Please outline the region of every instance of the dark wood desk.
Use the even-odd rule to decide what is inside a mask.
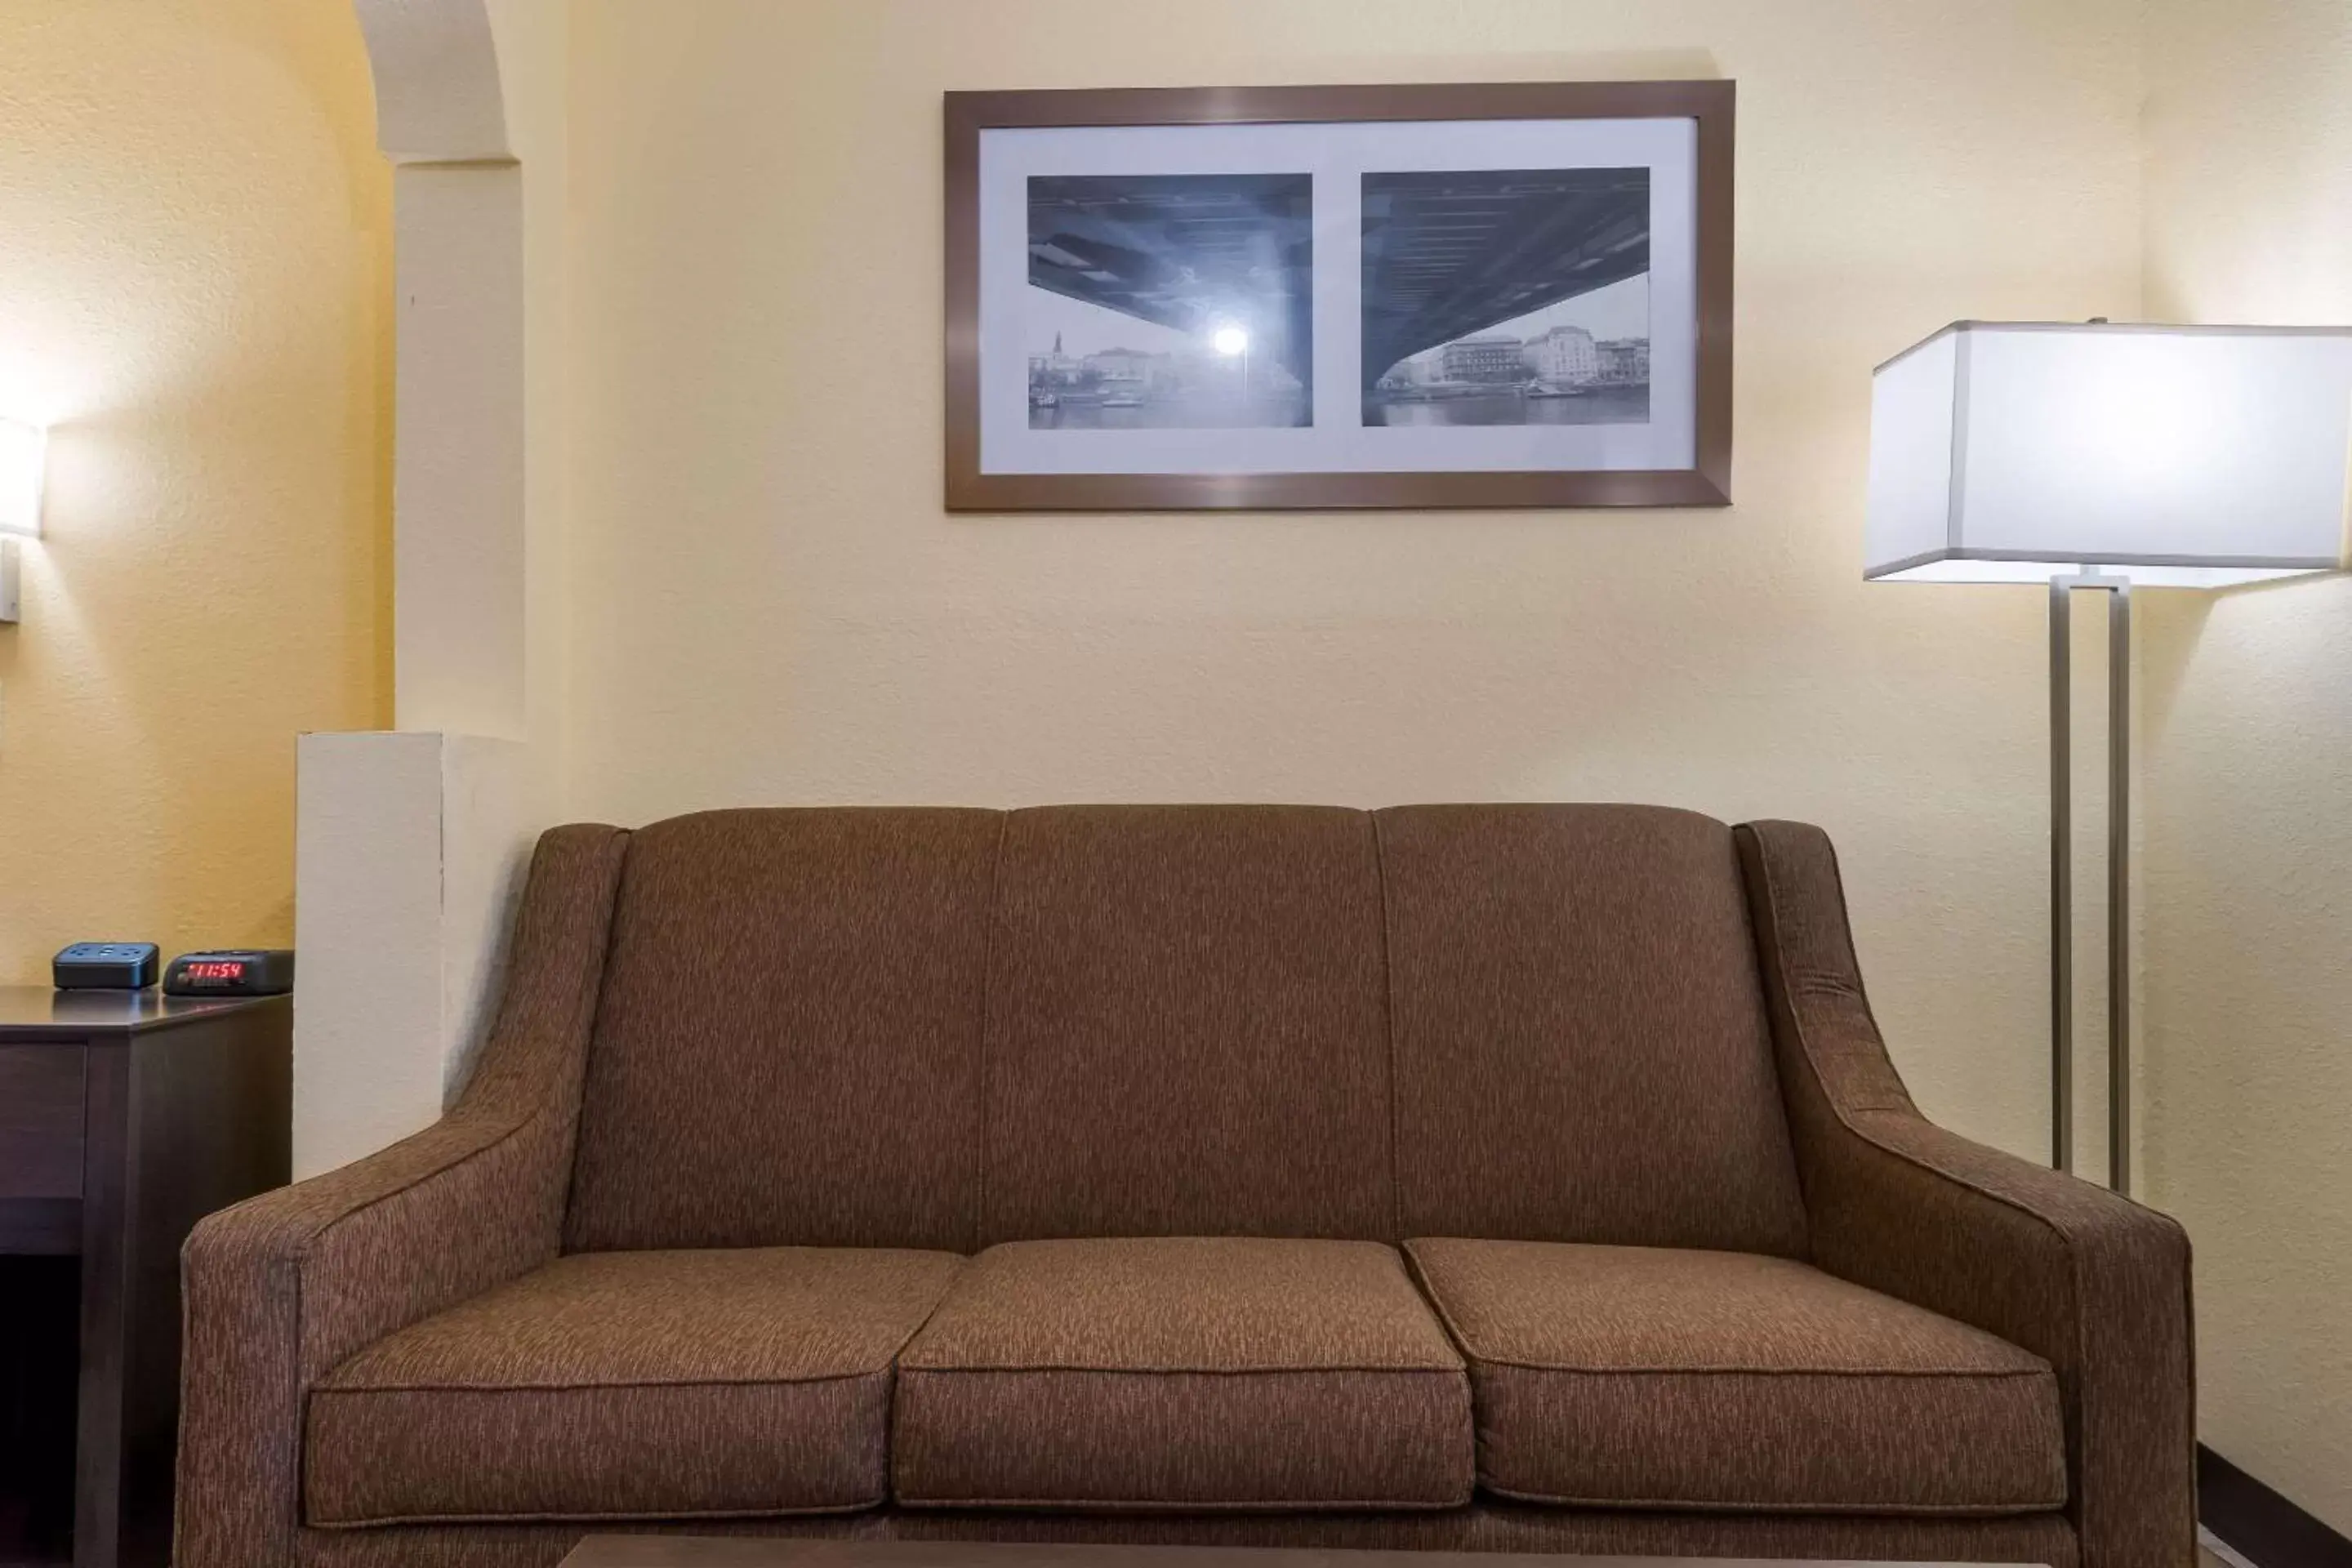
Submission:
[[[186,1001],[144,993],[68,992],[0,987],[0,1337],[6,1341],[7,1445],[0,1487],[19,1493],[0,1499],[0,1561],[69,1561],[79,1568],[167,1563],[180,1357],[179,1247],[202,1215],[289,1180],[292,1010],[289,997]],[[65,1384],[64,1367],[74,1368],[67,1410],[45,1414],[42,1390]],[[59,1487],[70,1486],[69,1539]],[[74,1460],[67,1481],[61,1449],[69,1442]]]

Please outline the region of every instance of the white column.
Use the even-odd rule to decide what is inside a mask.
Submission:
[[[298,836],[294,1173],[298,1178],[341,1164],[430,1124],[463,1081],[488,1026],[502,974],[510,916],[545,809],[530,748],[517,742],[424,731],[309,734],[299,742]]]
[[[299,752],[294,1168],[298,1177],[341,1164],[429,1124],[462,1084],[496,1000],[511,912],[533,839],[555,812],[544,747],[532,744],[526,701],[528,654],[522,168],[511,153],[499,62],[485,0],[356,0],[376,83],[379,143],[395,166],[394,731],[304,736]]]
[[[399,728],[523,739],[525,732],[524,413],[521,170],[507,163],[404,164],[396,171],[397,382],[394,478],[395,721]]]

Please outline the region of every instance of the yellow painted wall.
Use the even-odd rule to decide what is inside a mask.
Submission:
[[[2186,1221],[2197,1249],[2200,1429],[2207,1443],[2343,1531],[2352,1532],[2352,578],[2336,577],[2212,596],[2168,596],[2144,627],[2145,1112],[2142,1154],[2150,1198]],[[2344,0],[2151,0],[2147,52],[2147,287],[2151,313],[2192,321],[2352,324],[2352,5]]]
[[[13,0],[0,7],[0,413],[53,425],[47,538],[26,548],[24,625],[0,630],[0,984],[45,983],[52,952],[73,938],[150,939],[166,948],[291,942],[295,735],[305,729],[365,728],[389,719],[389,174],[375,152],[367,60],[352,7],[321,0]]]
[[[1549,0],[1192,0],[1164,6],[1087,0],[578,0],[572,11],[571,812],[631,822],[719,803],[869,801],[1630,799],[1822,821],[1843,846],[1873,994],[1908,1078],[1932,1112],[2026,1154],[2046,1149],[2044,636],[2042,590],[1866,585],[1859,579],[1871,365],[1956,317],[2134,315],[2139,289],[2137,0],[1650,0],[1637,6]],[[944,89],[1718,75],[1738,79],[1737,506],[1713,512],[950,518],[940,508],[940,93]]]

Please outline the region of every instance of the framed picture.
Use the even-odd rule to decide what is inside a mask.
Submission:
[[[1733,82],[1654,82],[950,93],[946,96],[947,506],[955,510],[1681,506],[1727,504],[1731,445]]]

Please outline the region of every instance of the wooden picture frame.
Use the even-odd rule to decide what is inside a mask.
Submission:
[[[968,92],[945,94],[946,506],[953,511],[1517,508],[1704,507],[1728,505],[1732,438],[1733,169],[1736,88],[1729,80]],[[1129,195],[1136,187],[1208,184],[1276,176],[1215,173],[1097,177],[1030,174],[1016,187],[992,166],[983,190],[983,140],[992,132],[1075,132],[1117,128],[1245,127],[1323,127],[1315,134],[1397,138],[1396,130],[1355,130],[1411,123],[1415,144],[1442,136],[1514,138],[1543,131],[1545,123],[1601,121],[1609,124],[1562,129],[1558,134],[1628,132],[1624,122],[1666,122],[1658,135],[1688,138],[1660,145],[1687,146],[1687,172],[1663,177],[1688,205],[1672,207],[1668,222],[1685,225],[1677,257],[1662,265],[1653,253],[1650,168],[1642,167],[1640,186],[1619,189],[1614,199],[1643,201],[1639,240],[1643,310],[1651,309],[1651,267],[1674,268],[1675,299],[1688,305],[1688,322],[1675,315],[1659,334],[1662,381],[1675,376],[1674,404],[1662,417],[1651,388],[1650,336],[1594,344],[1584,327],[1555,328],[1543,336],[1559,340],[1548,363],[1574,363],[1567,379],[1546,383],[1537,372],[1539,339],[1525,341],[1523,363],[1512,363],[1507,333],[1471,342],[1475,332],[1417,351],[1383,370],[1368,367],[1402,343],[1426,342],[1432,331],[1507,298],[1543,299],[1545,289],[1563,287],[1558,277],[1459,282],[1459,271],[1437,275],[1450,287],[1444,310],[1426,303],[1442,291],[1398,292],[1385,287],[1390,279],[1408,276],[1401,260],[1385,272],[1388,244],[1405,258],[1404,240],[1391,241],[1372,212],[1447,212],[1441,200],[1455,194],[1426,185],[1438,180],[1555,179],[1633,174],[1635,170],[1569,165],[1517,171],[1486,159],[1465,160],[1467,174],[1372,174],[1365,163],[1359,188],[1343,192],[1358,215],[1353,230],[1318,228],[1316,244],[1342,253],[1328,263],[1319,254],[1306,265],[1313,301],[1302,307],[1294,267],[1281,320],[1293,327],[1254,384],[1248,366],[1249,332],[1221,328],[1213,334],[1223,352],[1244,356],[1238,393],[1213,381],[1217,366],[1203,349],[1195,356],[1112,347],[1081,360],[1063,354],[1057,331],[1050,353],[1029,348],[1026,367],[997,363],[1021,354],[1014,330],[992,326],[983,301],[983,205],[1009,189],[1027,191],[1025,229],[1016,236],[1001,212],[988,219],[997,249],[1018,255],[1026,240],[1025,272],[999,262],[989,285],[1006,301],[1025,283],[1041,292],[1127,289],[1125,303],[1161,313],[1134,317],[1145,324],[1171,321],[1164,289],[1147,308],[1141,250],[1116,251],[1124,259],[1094,266],[1078,239],[1037,240],[1042,189],[1116,185]],[[1146,435],[1120,425],[1123,434],[1104,444],[1099,430],[1146,401],[1143,394],[1102,393],[1101,386],[1142,386],[1148,363],[1161,359],[1193,369],[1170,376],[1171,399],[1191,398],[1196,383],[1242,413],[1202,416],[1177,436],[1154,426]],[[1283,458],[1266,453],[1297,451],[1309,438],[1337,450],[1377,451],[1383,438],[1423,443],[1416,450],[1437,450],[1446,442],[1480,443],[1476,468],[1314,467],[1282,472]],[[1339,376],[1324,374],[1319,392],[1307,367],[1331,363],[1331,353],[1297,346],[1315,321],[1351,325],[1346,314],[1331,314],[1323,292],[1326,276],[1344,280],[1346,240],[1357,235],[1355,342],[1351,347],[1357,388],[1343,394]],[[1687,460],[1620,467],[1637,427],[1630,413],[1595,413],[1597,405],[1528,412],[1513,418],[1499,376],[1524,375],[1516,395],[1528,399],[1601,396],[1627,404],[1634,373],[1641,376],[1639,432]],[[1151,442],[1184,444],[1190,471],[1037,471],[1023,453],[1071,454],[1084,464]],[[1566,254],[1526,225],[1539,200],[1558,204],[1550,213],[1598,211],[1595,191],[1558,183],[1534,196],[1514,194],[1521,207],[1501,210],[1536,240],[1529,257],[1559,258]],[[1510,453],[1542,442],[1616,442],[1607,463],[1588,468],[1518,464]],[[1400,424],[1547,426],[1533,432],[1360,434]],[[1199,470],[1228,439],[1235,451],[1250,447],[1255,456],[1229,472]],[[1406,236],[1430,256],[1445,226],[1417,216]],[[1614,418],[1620,429],[1570,435],[1548,426],[1603,424]],[[1381,182],[1423,181],[1391,203]],[[1186,230],[1170,222],[1156,233],[1207,233],[1207,224],[1226,219],[1203,218]],[[1374,298],[1419,302],[1375,317]],[[1599,371],[1578,382],[1597,353],[1623,374]],[[1557,259],[1530,261],[1529,266],[1601,265],[1598,254],[1572,264]],[[1124,207],[1097,200],[1087,210],[1143,211],[1131,198]],[[1310,430],[1310,438],[1267,429],[1283,422]],[[1279,266],[1252,266],[1251,279],[1282,275]],[[1025,381],[1026,402],[1017,423],[1007,398],[1019,396]],[[1074,440],[1063,421],[1092,420]],[[1403,323],[1375,340],[1375,321]],[[1097,359],[1116,367],[1085,383]],[[1344,396],[1364,411],[1360,418],[1349,416],[1339,401]],[[1387,463],[1388,458],[1343,456],[1341,461]],[[1091,233],[1114,236],[1132,230],[1097,226]],[[1045,270],[1075,283],[1037,280]],[[1453,407],[1409,408],[1409,403],[1448,404]],[[1039,308],[1060,311],[1069,307],[1048,300]],[[999,400],[983,410],[984,370],[986,393]],[[1645,315],[1646,331],[1659,332],[1658,322]],[[1229,151],[1239,144],[1228,137],[1215,144]],[[1010,468],[993,453],[1013,451]],[[1328,234],[1339,235],[1339,247],[1323,246]],[[1475,373],[1477,384],[1448,378]],[[1202,166],[1223,169],[1213,154]],[[1117,147],[1144,147],[1131,137]],[[1690,122],[1687,133],[1673,129],[1675,122]],[[1030,435],[1043,423],[1053,434]],[[1213,418],[1232,428],[1209,428]],[[1161,276],[1181,270],[1162,264]],[[1525,313],[1517,321],[1546,319]]]

